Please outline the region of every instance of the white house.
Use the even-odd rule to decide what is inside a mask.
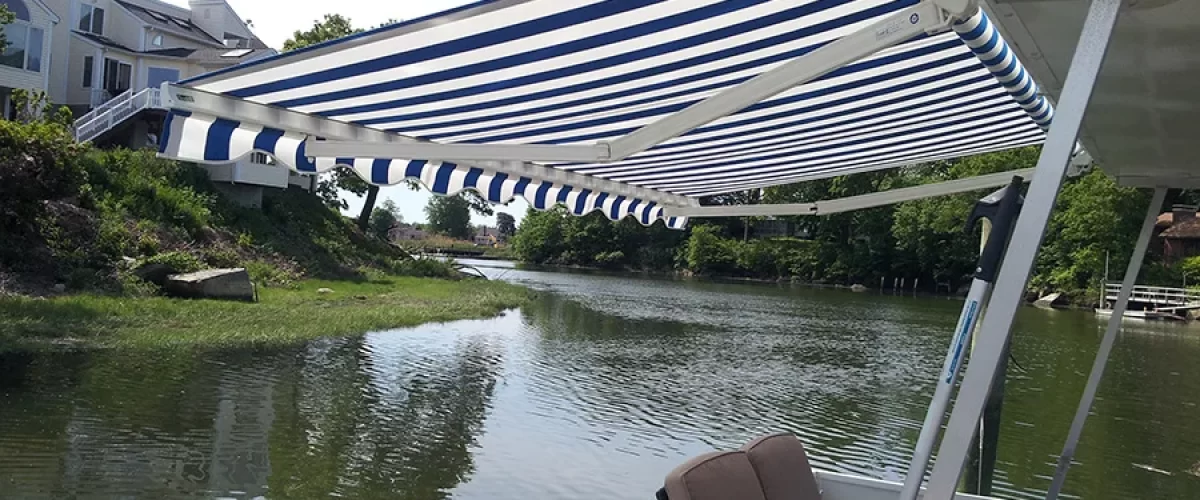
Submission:
[[[137,91],[156,87],[165,81],[177,81],[277,53],[257,38],[225,0],[192,0],[187,9],[156,0],[41,0],[62,18],[52,35],[51,74],[59,77],[51,79],[48,89],[52,101],[69,106],[78,113],[98,106],[128,90]],[[11,3],[31,0],[6,0]]]
[[[164,82],[174,82],[277,54],[253,33],[248,22],[240,17],[225,0],[190,0],[187,9],[157,0],[0,0],[1,4],[16,14],[17,20],[4,28],[9,44],[0,56],[0,102],[7,117],[13,112],[9,97],[13,89],[44,90],[52,103],[67,106],[77,115],[76,138],[102,145],[121,145],[136,148],[152,145],[158,138],[164,114],[156,89]],[[275,163],[265,155],[255,155],[240,162],[207,167],[213,179],[234,198],[251,207],[261,202],[262,188],[315,187],[315,177],[298,175]]]
[[[3,99],[4,117],[11,117],[13,112],[9,98],[11,90],[21,89],[47,91],[51,83],[50,61],[52,56],[53,31],[61,24],[61,19],[50,6],[39,0],[0,0],[0,5],[4,5],[15,14],[15,21],[3,28],[8,44],[0,56],[0,99]]]

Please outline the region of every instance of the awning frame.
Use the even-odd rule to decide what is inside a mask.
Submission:
[[[729,115],[884,49],[905,42],[920,34],[947,31],[953,21],[977,11],[977,0],[925,0],[915,6],[896,12],[885,19],[667,117],[661,119],[612,142],[586,145],[442,144],[249,101],[198,90],[169,83],[163,85],[164,102],[170,109],[265,125],[318,138],[306,142],[306,156],[323,158],[409,158],[448,162],[513,175],[658,203],[666,209],[700,206],[699,199],[540,165],[533,162],[614,162],[644,151],[713,121]]]
[[[1030,168],[984,175],[932,184],[928,184],[830,200],[795,204],[775,204],[666,208],[665,215],[679,217],[750,217],[773,216],[820,216],[890,205],[903,202],[998,187],[1009,184],[1015,175],[1029,180],[1035,170]]]

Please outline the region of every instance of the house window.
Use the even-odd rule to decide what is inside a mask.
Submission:
[[[180,71],[176,69],[153,67],[149,67],[147,73],[147,88],[158,88],[165,82],[170,82],[172,83],[180,81]]]
[[[156,47],[162,47],[164,43],[164,39],[163,35],[155,35],[152,40],[152,45]]]
[[[115,60],[105,58],[104,83],[104,89],[113,95],[120,94],[131,88],[132,65]]]
[[[86,4],[80,4],[78,30],[93,33],[99,35],[103,35],[104,18],[105,13],[104,9]]]
[[[84,56],[83,79],[83,88],[90,88],[93,86],[94,72],[94,56]]]
[[[44,31],[40,28],[36,28],[23,21],[16,21],[3,27],[8,44],[0,55],[0,64],[12,67],[36,72],[40,72],[42,64]]]

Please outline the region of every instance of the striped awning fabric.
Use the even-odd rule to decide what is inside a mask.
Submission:
[[[590,144],[613,140],[918,3],[913,0],[815,0],[793,1],[723,0],[498,0],[478,4],[184,81],[183,86],[435,142],[489,144]],[[691,198],[982,153],[1040,143],[1053,110],[982,11],[951,30],[902,43],[616,163],[550,164],[554,168]],[[162,142],[164,155],[193,161],[226,162],[258,150],[277,156],[281,162],[303,172],[321,172],[340,165],[352,168],[370,182],[387,186],[413,177],[440,195],[475,188],[495,203],[521,196],[540,210],[561,202],[578,215],[601,209],[614,220],[632,214],[647,225],[662,217],[662,207],[646,201],[517,177],[470,166],[416,159],[310,158],[304,154],[305,143],[319,138],[198,113],[173,112]],[[679,228],[687,221],[676,218],[666,223]]]

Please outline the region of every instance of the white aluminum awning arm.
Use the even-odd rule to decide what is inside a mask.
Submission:
[[[794,87],[811,81],[884,49],[911,39],[923,33],[947,29],[950,21],[946,11],[933,1],[925,1],[915,6],[902,10],[871,26],[846,36],[693,105],[683,110],[654,122],[610,143],[612,161],[618,161],[647,150],[670,139],[683,135],[699,127],[770,98]]]
[[[315,150],[326,141],[309,139],[306,144],[306,154],[313,157],[338,158],[401,158],[432,159],[402,155],[380,154],[378,147],[392,145],[431,145],[410,137],[240,99],[166,83],[162,88],[164,108],[199,113],[256,124],[317,137],[348,142],[355,145],[343,154],[320,154]],[[462,165],[528,178],[535,181],[547,181],[559,184],[654,202],[664,206],[690,206],[699,204],[697,199],[525,162],[492,156],[482,160],[464,160],[452,157],[445,160]]]
[[[945,31],[953,19],[974,13],[977,0],[928,0],[897,12],[879,22],[828,44],[673,114],[660,119],[611,142],[592,145],[447,144],[410,141],[365,145],[353,139],[335,139],[309,144],[308,152],[315,156],[328,157],[363,156],[453,161],[496,160],[503,161],[608,163],[622,160],[700,127],[818,78],[886,48],[905,42],[923,33]]]
[[[1027,180],[1032,176],[1034,169],[1022,169],[933,184],[911,187],[831,200],[796,204],[780,204],[667,208],[666,215],[678,217],[743,217],[766,216],[791,216],[802,215],[819,216],[877,207],[921,199],[1003,186],[1009,184],[1015,175]]]

